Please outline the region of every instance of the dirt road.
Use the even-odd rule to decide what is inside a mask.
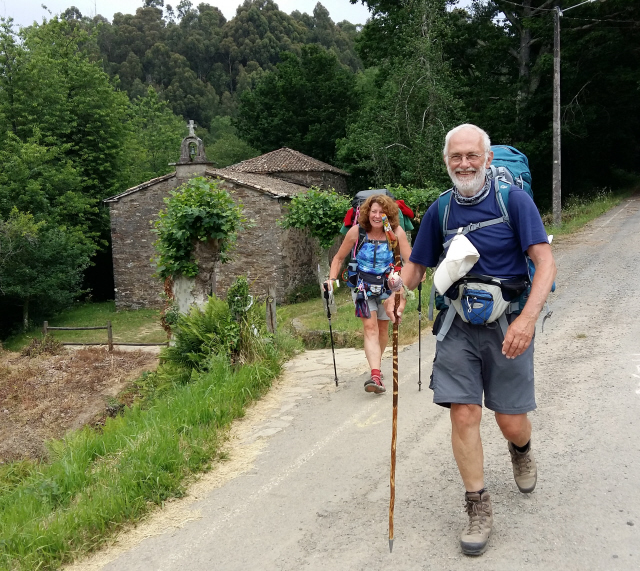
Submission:
[[[462,486],[449,445],[450,429],[447,411],[433,404],[428,382],[434,344],[431,334],[423,335],[422,392],[417,391],[418,345],[406,348],[400,355],[400,391],[394,550],[390,555],[387,540],[391,395],[377,396],[363,392],[364,368],[361,352],[345,350],[339,356],[340,387],[334,387],[331,352],[308,352],[292,363],[283,381],[234,430],[228,462],[204,477],[184,500],[173,502],[147,522],[122,535],[113,547],[70,569],[124,571],[297,570],[301,569],[358,570],[640,570],[640,320],[637,310],[640,291],[640,197],[634,197],[590,225],[586,230],[553,245],[559,268],[557,292],[551,296],[553,315],[536,339],[537,411],[531,415],[539,470],[538,488],[530,495],[519,494],[513,481],[507,448],[488,410],[482,424],[485,453],[486,484],[494,499],[495,525],[488,552],[478,558],[467,558],[459,552],[458,535],[465,522]],[[391,377],[391,358],[382,363],[388,383]]]

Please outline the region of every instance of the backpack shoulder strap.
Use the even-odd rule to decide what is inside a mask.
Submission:
[[[510,190],[512,185],[507,181],[496,178],[495,181],[495,186],[496,198],[504,220],[503,221],[512,229],[508,212],[508,206]]]
[[[439,195],[438,202],[438,216],[441,234],[443,241],[446,240],[447,232],[447,227],[450,209],[450,204],[453,192],[452,193],[453,189],[449,189]]]
[[[367,236],[366,230],[361,226],[359,226],[359,231],[358,238],[354,247],[352,251],[352,259],[355,260],[357,254],[366,240]]]

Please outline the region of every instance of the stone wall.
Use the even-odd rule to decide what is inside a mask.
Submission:
[[[307,187],[316,186],[324,189],[333,188],[338,192],[344,194],[348,194],[348,188],[346,176],[335,173],[327,172],[290,172],[286,173],[274,173],[269,176]]]
[[[260,297],[265,295],[268,287],[275,283],[278,303],[282,303],[290,292],[305,284],[315,283],[315,243],[306,232],[293,229],[284,230],[278,226],[276,221],[282,218],[288,200],[271,196],[262,192],[223,180],[219,186],[228,190],[235,200],[243,204],[246,217],[254,223],[239,234],[232,262],[225,264],[216,263],[214,280],[216,295],[224,297],[228,288],[237,276],[247,275],[252,294]],[[162,297],[163,283],[153,276],[155,268],[150,260],[157,254],[153,245],[157,238],[152,223],[164,207],[163,199],[175,188],[187,180],[173,176],[109,203],[110,209],[116,301],[116,309],[136,309],[145,307],[162,308],[164,304]]]
[[[155,269],[150,259],[155,256],[154,243],[157,237],[152,231],[152,221],[157,219],[158,214],[164,207],[163,200],[179,181],[175,178],[170,178],[144,189],[122,197],[116,202],[109,203],[113,252],[114,277],[117,309],[136,309],[144,307],[163,307],[163,302],[160,296],[163,290],[163,283],[153,276]]]
[[[245,216],[253,221],[253,225],[239,234],[231,262],[224,264],[218,264],[218,272],[216,277],[217,295],[223,298],[228,288],[239,275],[247,275],[252,295],[259,297],[265,296],[269,286],[276,285],[277,302],[281,303],[289,292],[306,283],[315,283],[315,276],[312,271],[314,244],[308,233],[297,230],[284,230],[277,225],[277,220],[282,218],[287,200],[273,197],[259,191],[223,180],[219,186],[228,190],[234,199],[243,205]]]

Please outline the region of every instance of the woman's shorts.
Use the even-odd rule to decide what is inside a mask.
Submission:
[[[533,363],[534,345],[533,340],[525,352],[514,359],[507,359],[502,353],[503,333],[497,322],[484,326],[467,324],[457,314],[450,328],[443,340],[437,342],[430,387],[434,392],[434,403],[447,407],[453,403],[482,405],[484,392],[484,404],[488,409],[505,414],[520,414],[535,410],[534,371]],[[511,315],[506,317],[510,323],[517,316]]]
[[[387,299],[381,301],[379,297],[368,297],[367,299],[370,312],[377,311],[377,320],[388,320],[390,319],[385,310],[384,305],[384,301]],[[355,305],[357,290],[353,289],[352,292],[352,299]]]

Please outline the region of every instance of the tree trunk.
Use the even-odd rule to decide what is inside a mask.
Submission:
[[[25,333],[28,329],[29,323],[29,298],[26,298],[23,305],[23,330]]]
[[[318,244],[316,247],[316,257],[318,261],[317,274],[317,278],[321,288],[324,281],[330,277],[329,273],[330,271],[330,264],[328,256],[330,250],[320,247]]]

